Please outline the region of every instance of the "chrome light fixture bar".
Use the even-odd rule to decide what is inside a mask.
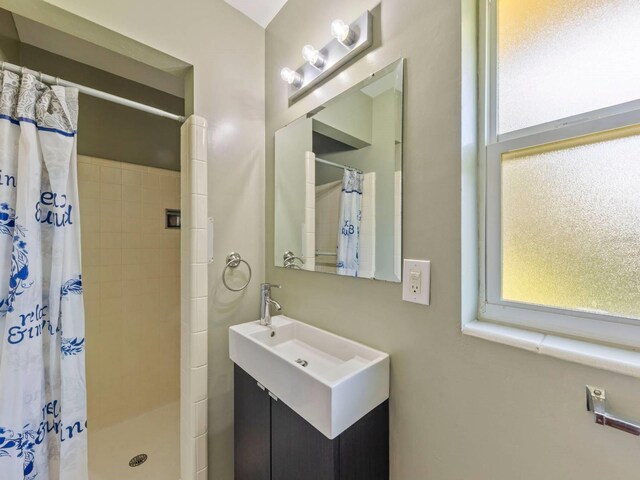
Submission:
[[[320,70],[324,68],[326,60],[322,54],[311,45],[305,45],[302,51],[303,58],[310,64]]]
[[[303,78],[298,72],[294,71],[286,67],[281,70],[281,78],[290,85],[296,88],[300,87],[303,83]]]
[[[370,47],[373,42],[372,17],[370,12],[366,11],[356,20],[348,25],[338,19],[331,24],[331,33],[334,38],[326,45],[317,51],[310,45],[305,46],[303,53],[306,63],[295,71],[286,68],[282,69],[282,77],[288,84],[288,97],[290,105],[321,83],[352,59]]]

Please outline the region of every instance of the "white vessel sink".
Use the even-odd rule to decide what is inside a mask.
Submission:
[[[332,440],[389,397],[389,356],[385,353],[284,316],[272,317],[272,329],[260,325],[258,321],[232,326],[229,333],[231,360],[253,377],[288,406],[304,418],[327,437]]]

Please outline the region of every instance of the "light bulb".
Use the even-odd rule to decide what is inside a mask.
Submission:
[[[319,51],[315,49],[312,45],[304,45],[302,52],[303,58],[313,66],[319,69],[325,65],[325,59]]]
[[[339,42],[347,46],[353,44],[355,40],[355,32],[346,24],[342,20],[337,19],[332,22],[331,27],[331,32],[332,36],[336,38]]]
[[[293,86],[298,87],[302,85],[303,79],[302,75],[295,71],[287,67],[286,67],[281,70],[281,77],[284,81]]]

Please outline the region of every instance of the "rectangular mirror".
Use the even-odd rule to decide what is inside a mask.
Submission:
[[[402,204],[403,60],[401,59],[299,119],[277,131],[275,137],[275,266],[396,282],[401,282]]]

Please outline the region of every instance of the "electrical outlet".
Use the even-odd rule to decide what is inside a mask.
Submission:
[[[430,261],[405,259],[403,266],[403,300],[405,301],[427,305],[430,303]]]
[[[412,294],[417,295],[421,294],[421,272],[418,270],[410,270],[410,289]]]

